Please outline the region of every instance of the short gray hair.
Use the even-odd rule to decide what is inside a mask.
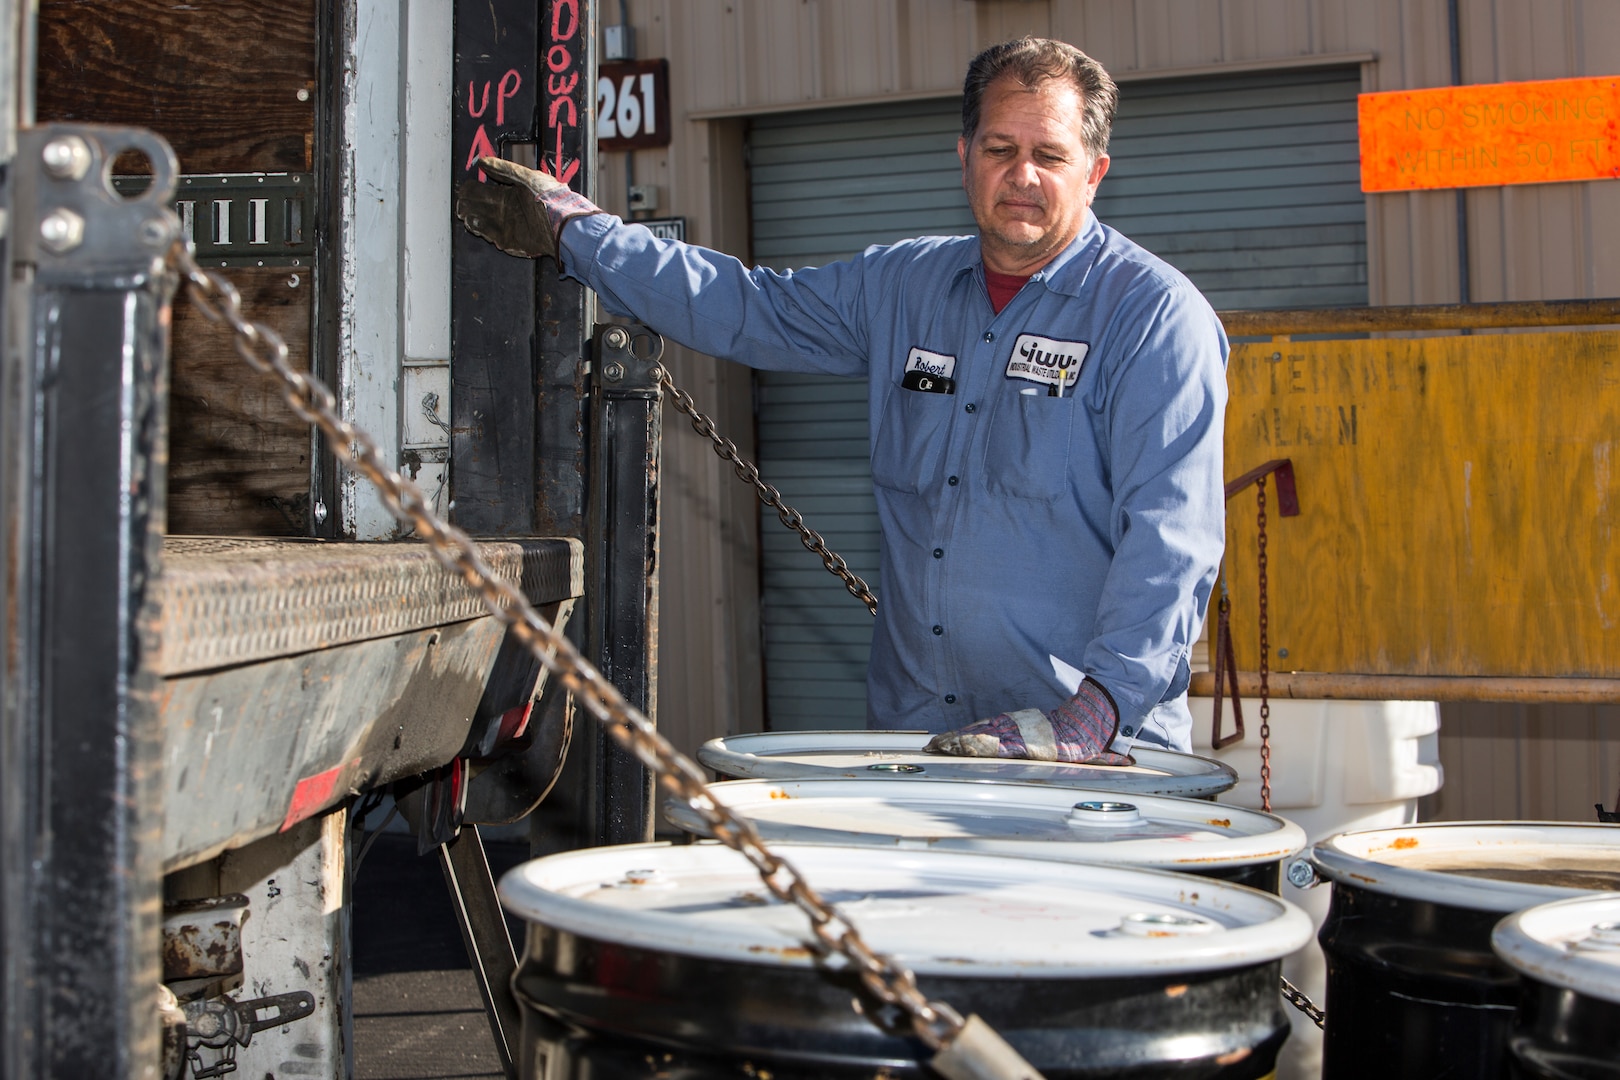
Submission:
[[[979,124],[983,97],[989,86],[1002,75],[1010,75],[1029,88],[1051,79],[1068,80],[1082,97],[1082,141],[1088,153],[1094,158],[1106,153],[1118,102],[1118,87],[1101,65],[1073,45],[1051,39],[1025,37],[986,48],[970,62],[963,87],[963,139],[971,143]]]

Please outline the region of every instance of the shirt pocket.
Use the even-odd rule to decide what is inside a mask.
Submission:
[[[988,493],[999,496],[1051,501],[1068,490],[1070,447],[1075,414],[1080,405],[1075,397],[1049,397],[1042,393],[1007,395],[998,402],[987,437],[984,473]]]
[[[956,399],[953,395],[920,392],[897,387],[892,391],[889,403],[881,415],[879,429],[873,443],[872,472],[874,483],[885,488],[913,494],[931,490],[936,486],[943,459],[952,407]]]

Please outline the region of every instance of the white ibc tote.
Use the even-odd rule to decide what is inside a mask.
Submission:
[[[1439,706],[1436,702],[1273,699],[1270,703],[1272,812],[1300,825],[1311,844],[1340,832],[1405,825],[1417,821],[1417,799],[1439,790],[1443,779],[1438,757]],[[1260,808],[1260,704],[1257,696],[1243,699],[1246,739],[1220,751],[1211,748],[1212,699],[1192,697],[1189,702],[1194,720],[1192,752],[1224,762],[1239,774],[1239,783],[1216,800],[1250,808]],[[1322,1034],[1305,1015],[1288,1008],[1293,1031],[1279,1058],[1277,1080],[1315,1080],[1320,1076]],[[1284,962],[1283,975],[1321,1005],[1325,989],[1325,961],[1314,939]],[[1319,929],[1327,914],[1330,889],[1298,889],[1284,880],[1281,895],[1306,911]],[[1223,734],[1233,731],[1231,702],[1223,705]]]

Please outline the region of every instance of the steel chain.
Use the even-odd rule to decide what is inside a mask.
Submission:
[[[1257,499],[1258,597],[1260,706],[1261,764],[1261,792],[1262,810],[1269,812],[1271,807],[1269,664],[1268,559],[1267,544],[1266,479],[1263,475],[1257,482]],[[1312,1020],[1319,1029],[1325,1026],[1325,1012],[1285,977],[1280,977],[1281,993],[1285,1000]]]
[[[1285,977],[1280,977],[1281,993],[1286,1001],[1313,1021],[1319,1029],[1325,1029],[1325,1011],[1318,1006],[1302,991],[1297,988]]]
[[[748,859],[772,895],[803,910],[823,951],[843,956],[875,998],[904,1010],[918,1039],[936,1051],[959,1034],[965,1021],[950,1005],[929,1000],[920,990],[912,972],[887,955],[871,951],[854,925],[818,895],[788,861],[770,851],[752,823],[731,811],[711,795],[700,768],[674,748],[569,642],[537,613],[512,584],[496,578],[467,534],[438,518],[416,485],[388,466],[370,435],[339,416],[335,396],[320,380],[291,368],[285,343],[270,327],[243,318],[238,290],[220,275],[200,268],[184,245],[176,244],[171,258],[190,287],[191,302],[211,321],[227,323],[235,334],[234,348],[254,370],[280,378],[285,400],[297,415],[320,428],[334,447],[349,447],[350,466],[370,479],[393,515],[412,525],[444,568],[461,576],[498,620],[510,628],[622,746],[655,773],[661,786],[694,810],[716,838]]]
[[[742,456],[733,441],[720,435],[712,420],[697,409],[691,396],[675,385],[663,365],[655,365],[658,379],[677,409],[687,415],[698,434],[710,440],[716,454],[733,465],[737,476],[754,487],[760,502],[775,510],[783,525],[798,532],[803,546],[819,557],[827,570],[842,579],[848,591],[864,603],[871,614],[876,616],[877,602],[866,581],[851,571],[843,558],[830,550],[819,533],[805,525],[801,514],[782,500],[780,490],[762,480],[758,467]]]
[[[1257,480],[1258,504],[1257,528],[1258,566],[1258,599],[1261,763],[1261,793],[1262,811],[1271,811],[1271,767],[1269,681],[1269,644],[1267,522],[1266,503],[1266,478],[1262,476]]]

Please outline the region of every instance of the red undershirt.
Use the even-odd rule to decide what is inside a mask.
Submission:
[[[986,267],[984,271],[988,295],[995,313],[999,314],[1017,294],[1032,275],[1024,276],[1006,275],[991,271]]]

